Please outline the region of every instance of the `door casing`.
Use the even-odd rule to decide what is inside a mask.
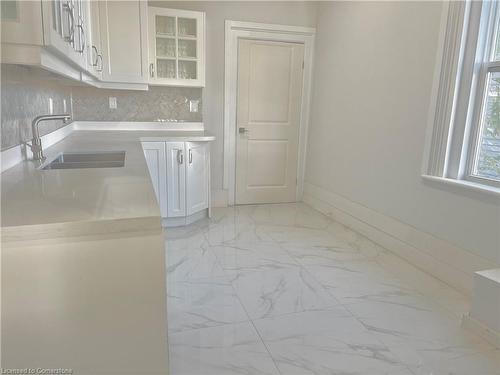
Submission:
[[[228,205],[235,205],[236,145],[237,130],[236,125],[237,88],[238,48],[239,38],[272,41],[302,43],[304,46],[304,70],[302,88],[301,110],[299,130],[299,140],[297,174],[296,200],[301,201],[303,192],[307,138],[309,122],[314,43],[316,28],[257,23],[225,20],[225,76],[224,99],[224,176],[223,187],[228,193]]]

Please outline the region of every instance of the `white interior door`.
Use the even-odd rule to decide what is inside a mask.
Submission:
[[[291,202],[296,200],[298,153],[298,146],[302,91],[304,48],[304,44],[240,39],[238,49],[238,90],[237,113],[236,170],[236,204],[268,203]]]

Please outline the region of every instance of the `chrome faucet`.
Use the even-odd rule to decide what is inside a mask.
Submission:
[[[33,153],[33,160],[44,160],[45,158],[42,147],[41,140],[38,127],[39,123],[43,121],[54,120],[63,120],[64,123],[71,119],[71,115],[67,114],[60,114],[56,115],[44,115],[38,116],[32,120],[32,133],[33,137],[31,145],[27,144],[31,149]]]

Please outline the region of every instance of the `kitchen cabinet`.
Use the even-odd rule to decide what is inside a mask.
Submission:
[[[203,87],[205,83],[205,14],[200,12],[153,7],[149,7],[148,23],[149,27],[148,37],[149,47],[149,84],[156,85],[189,86]]]
[[[88,15],[87,10],[87,4],[82,0],[68,0],[64,1],[56,0],[51,1],[42,1],[42,12],[45,46],[50,50],[57,54],[61,55],[81,68],[86,69],[87,65],[87,45],[86,40]]]
[[[142,142],[144,153],[152,182],[159,205],[162,217],[166,226],[175,226],[187,224],[207,215],[207,210],[209,206],[209,173],[210,169],[209,162],[210,158],[208,142]]]
[[[167,178],[167,217],[179,217],[186,216],[186,177],[185,142],[169,142],[166,144],[167,164],[166,172]]]
[[[101,43],[103,52],[102,79],[105,82],[135,84],[143,84],[147,90],[148,77],[147,60],[147,1],[109,1],[99,1],[99,16]]]
[[[81,70],[85,70],[87,65],[86,44],[87,22],[88,16],[85,0],[53,0],[51,1],[16,1],[2,2],[2,62],[12,64],[35,65],[74,79],[79,79]]]
[[[167,189],[166,176],[166,153],[165,142],[143,142],[142,145],[147,165],[149,171],[155,194],[157,198],[161,214],[162,218],[167,216],[167,198],[166,193]]]
[[[209,189],[207,188],[208,174],[208,166],[209,162],[207,148],[207,144],[203,142],[186,142],[187,157],[186,172],[186,209],[187,217],[208,207],[208,193]]]
[[[89,17],[88,18],[88,35],[87,40],[88,44],[87,53],[87,70],[91,75],[99,80],[102,79],[103,63],[103,54],[100,34],[99,3],[96,1],[88,1],[87,4]]]

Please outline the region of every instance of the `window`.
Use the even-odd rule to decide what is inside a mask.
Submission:
[[[475,104],[476,110],[481,112],[476,123],[476,135],[470,162],[471,166],[470,171],[470,177],[496,181],[500,181],[500,47],[499,16],[498,5],[494,13],[494,17],[490,17],[490,26],[485,28],[488,30],[486,37],[487,42],[482,67],[480,74],[480,81],[479,85],[482,89]]]
[[[468,185],[485,186],[490,191],[500,193],[500,5],[498,1],[467,1],[463,2],[450,2],[445,5],[447,13],[446,25],[443,29],[442,48],[442,57],[440,61],[437,90],[433,99],[433,110],[430,120],[432,128],[431,136],[428,142],[424,175],[450,180]]]

